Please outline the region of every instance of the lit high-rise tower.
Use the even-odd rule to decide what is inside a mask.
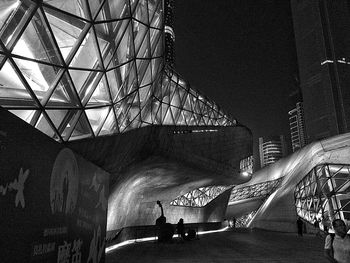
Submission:
[[[350,45],[350,10],[348,1],[342,0],[333,1],[329,0],[310,1],[308,0],[292,0],[291,4],[293,19],[297,53],[298,57],[300,81],[302,93],[307,137],[309,142],[350,131]]]
[[[165,62],[169,65],[173,67],[175,62],[175,53],[174,55],[175,46],[174,48],[175,42],[175,34],[173,28],[174,21],[175,1],[173,0],[166,0],[164,1],[164,5],[165,15],[164,13],[165,23]]]
[[[283,135],[279,135],[281,136],[272,136],[268,138],[264,138],[260,137],[259,140],[259,144],[260,162],[261,168],[273,163],[286,156],[286,151],[287,153],[285,140]]]
[[[289,116],[289,121],[291,137],[292,148],[293,152],[305,146],[306,144],[305,131],[304,118],[303,107],[301,102],[297,102],[295,108],[288,112]]]

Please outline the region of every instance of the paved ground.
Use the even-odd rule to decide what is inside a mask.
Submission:
[[[236,262],[245,263],[249,262],[274,263],[280,262],[303,263],[324,263],[328,262],[323,258],[323,239],[312,235],[306,235],[299,237],[295,234],[271,232],[267,231],[258,230],[254,231],[228,231],[204,235],[201,235],[199,239],[180,243],[176,238],[173,243],[167,244],[161,244],[153,241],[140,243],[136,243],[117,249],[106,255],[106,263],[118,263],[122,262],[131,263],[137,262],[148,263],[191,263],[196,262],[207,263]]]

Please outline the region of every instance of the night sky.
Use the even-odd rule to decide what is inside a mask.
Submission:
[[[294,102],[290,100],[289,95],[296,88],[297,64],[292,18],[291,20],[290,0],[176,0],[175,19],[174,27],[176,38],[175,47],[176,71],[195,88],[220,105],[226,112],[251,129],[253,133],[255,157],[257,157],[257,149],[258,137],[283,134],[289,139],[289,133],[288,112]]]

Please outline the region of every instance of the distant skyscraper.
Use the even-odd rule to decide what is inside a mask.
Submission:
[[[173,28],[174,21],[175,1],[173,0],[165,0],[164,2],[165,18],[165,48],[165,60],[167,64],[173,67],[175,62],[175,34]]]
[[[289,112],[289,121],[291,137],[292,148],[293,152],[294,152],[299,149],[306,145],[305,131],[304,118],[303,107],[301,102],[297,102],[299,103],[296,103],[296,107],[290,111]]]
[[[262,168],[277,161],[286,155],[287,152],[285,139],[283,135],[279,135],[281,136],[273,136],[265,139],[261,137],[259,139],[259,146],[260,160],[261,168]]]
[[[320,0],[316,1],[304,0],[292,0],[291,3],[299,68],[300,83],[302,92],[307,138],[309,142],[319,139],[350,131],[350,21],[349,4],[347,0]]]

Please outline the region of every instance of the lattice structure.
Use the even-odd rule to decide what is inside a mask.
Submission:
[[[244,228],[248,227],[249,224],[256,213],[258,211],[254,210],[249,213],[242,216],[236,219],[236,227],[239,228]]]
[[[283,179],[283,177],[282,177],[275,180],[268,181],[244,187],[235,189],[235,188],[232,190],[231,195],[228,203],[232,203],[241,200],[260,197],[265,198],[271,194],[274,190],[278,188],[280,184]]]
[[[322,224],[330,225],[330,221],[336,218],[340,218],[350,223],[350,165],[326,164],[324,165],[316,166],[297,184],[294,193],[296,210],[298,215],[311,223],[317,218],[322,220]]]
[[[219,195],[223,193],[224,191],[228,189],[228,187],[226,186],[206,186],[208,187],[203,187],[195,189],[189,192],[184,195],[180,196],[173,200],[170,204],[174,206],[200,207],[203,207],[213,200]]]
[[[164,37],[163,0],[45,0],[41,1],[29,0],[10,0],[1,2],[0,17],[0,105],[57,141],[65,141],[105,135],[122,132],[148,125],[234,125],[235,121],[228,118],[215,104],[192,89],[183,79],[164,64]]]

